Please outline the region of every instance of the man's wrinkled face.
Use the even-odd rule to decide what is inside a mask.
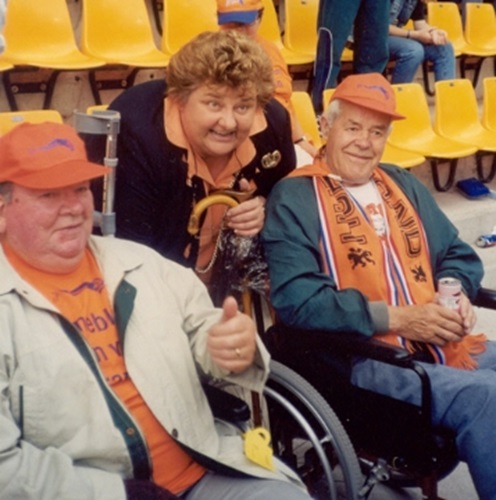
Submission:
[[[333,123],[329,125],[324,117],[322,121],[324,132],[327,131],[326,161],[332,173],[339,176],[348,184],[357,185],[367,183],[373,171],[378,165],[383,153],[390,127],[391,119],[388,115],[342,101],[340,105],[340,111]]]
[[[89,236],[92,230],[93,210],[93,199],[89,186],[89,180],[75,185],[58,189],[47,190],[29,189],[14,184],[9,201],[0,196],[0,233],[2,237],[22,259],[39,269],[55,273],[72,272],[82,259]]]

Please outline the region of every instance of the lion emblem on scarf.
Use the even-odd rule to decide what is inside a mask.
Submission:
[[[365,267],[368,263],[375,264],[375,261],[371,257],[372,253],[368,250],[364,250],[359,248],[350,248],[347,258],[353,263],[352,268],[353,270],[357,265],[361,265],[361,267]]]

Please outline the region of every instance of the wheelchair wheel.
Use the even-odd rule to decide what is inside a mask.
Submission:
[[[360,489],[364,481],[356,454],[345,430],[333,410],[317,391],[304,379],[292,370],[272,359],[270,368],[271,372],[264,393],[268,408],[274,453],[283,461],[298,473],[307,486],[312,497],[319,500],[330,499],[360,499]]]

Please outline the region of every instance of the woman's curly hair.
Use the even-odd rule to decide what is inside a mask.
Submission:
[[[256,98],[259,105],[263,107],[272,97],[274,89],[272,64],[269,57],[257,42],[240,33],[232,30],[213,32],[203,32],[181,48],[171,59],[166,69],[167,95],[181,102],[185,102],[191,93],[202,85],[217,85],[248,90],[255,89]]]

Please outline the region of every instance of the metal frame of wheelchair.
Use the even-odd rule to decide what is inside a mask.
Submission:
[[[320,500],[344,498],[351,500],[362,498],[363,479],[357,457],[346,432],[332,409],[316,390],[299,375],[276,361],[271,361],[269,377],[263,395],[268,412],[274,455],[296,471],[308,488],[313,497]],[[116,169],[118,162],[116,145],[120,126],[120,113],[110,110],[96,110],[90,114],[75,112],[75,128],[81,135],[106,135],[104,165],[112,169],[103,181],[103,200],[101,212],[95,212],[94,225],[99,228],[103,236],[113,236],[115,232],[114,192]],[[204,386],[215,416],[245,427],[250,411],[245,402],[223,391],[220,396],[216,387]],[[254,418],[260,420],[263,404],[254,405]],[[251,399],[256,400],[260,395],[253,394]],[[260,317],[257,325],[262,324]]]
[[[353,333],[334,334],[290,328],[275,324],[265,334],[269,349],[274,357],[300,374],[314,386],[333,409],[343,425],[357,453],[362,470],[367,477],[363,491],[367,495],[376,483],[383,482],[397,488],[419,486],[425,499],[438,500],[438,481],[450,474],[459,462],[457,452],[454,432],[445,428],[433,427],[431,420],[431,388],[429,379],[418,358],[401,348],[394,347]],[[349,378],[353,357],[365,357],[413,371],[417,375],[421,391],[421,405],[417,406],[370,391],[353,386]],[[478,307],[496,310],[496,290],[481,288],[473,305]],[[332,353],[332,358],[318,358]],[[334,365],[328,363],[334,359]]]
[[[363,478],[358,460],[347,434],[335,413],[317,391],[304,379],[291,369],[272,359],[270,366],[270,374],[263,392],[263,399],[260,394],[252,393],[252,410],[248,406],[245,393],[231,384],[223,384],[219,387],[208,385],[204,387],[213,412],[216,417],[234,424],[244,431],[253,426],[253,420],[256,426],[262,425],[270,430],[274,455],[297,473],[314,499],[320,500],[333,499],[346,499],[353,500],[364,498]]]
[[[342,498],[357,499],[363,497],[363,479],[356,454],[346,432],[339,419],[329,405],[315,389],[304,379],[292,370],[276,361],[272,361],[270,378],[263,393],[268,402],[268,406],[273,448],[278,457],[297,471],[314,498],[323,499],[333,499]]]
[[[314,386],[334,410],[342,423],[357,453],[362,470],[366,476],[367,495],[378,482],[389,484],[392,488],[419,487],[422,491],[423,498],[433,500],[438,498],[437,491],[438,481],[453,471],[458,461],[453,431],[442,428],[434,428],[431,423],[431,391],[429,379],[420,363],[404,349],[397,348],[352,334],[334,335],[324,332],[311,332],[276,326],[267,331],[272,346],[270,350],[274,357],[300,374]],[[352,385],[348,378],[352,360],[355,356],[366,357],[413,371],[417,375],[421,389],[421,406],[416,406]],[[304,343],[291,339],[287,342],[288,337],[305,338]],[[317,358],[332,353],[332,359]]]
[[[297,343],[290,345],[291,355],[279,345],[273,329],[284,330],[285,339],[291,338],[291,329],[276,325],[265,331],[260,299],[255,293],[250,300],[254,300],[253,314],[274,359],[271,363],[271,372],[263,395],[267,404],[274,454],[297,472],[317,500],[344,498],[352,500],[367,497],[378,482],[388,482],[398,487],[421,486],[424,498],[437,499],[437,482],[452,471],[458,462],[453,434],[443,429],[433,429],[430,422],[430,383],[421,365],[405,350],[355,336],[351,334],[335,335],[313,332],[292,332],[300,339],[305,338],[305,345]],[[412,410],[411,405],[348,385],[344,391],[335,389],[340,378],[340,372],[330,375],[327,366],[322,366],[313,374],[307,369],[315,364],[313,354],[327,350],[341,355],[350,362],[352,356],[364,356],[412,370],[418,375],[422,389],[422,405]],[[104,164],[112,168],[112,173],[104,180],[102,213],[96,213],[95,222],[104,235],[111,236],[115,233],[115,215],[113,208],[116,156],[116,144],[120,120],[119,113],[111,111],[97,111],[90,115],[76,113],[75,129],[84,134],[103,134],[107,136]],[[240,421],[247,418],[247,408],[231,401],[229,408],[215,396],[212,410],[223,419]],[[496,310],[496,292],[481,290],[476,305]],[[414,419],[414,424],[409,423],[392,433],[393,423],[398,423],[397,412],[407,408]],[[389,433],[369,425],[373,408],[379,409],[375,418],[383,421]],[[416,453],[425,454],[424,458],[417,461]],[[408,435],[414,428],[415,436]],[[351,400],[351,406],[342,404]]]
[[[457,463],[456,450],[451,432],[433,432],[430,422],[430,383],[422,367],[406,351],[369,340],[359,339],[350,335],[307,335],[297,334],[299,338],[315,339],[304,347],[300,344],[291,345],[292,357],[278,349],[277,342],[271,336],[271,328],[265,331],[260,297],[253,293],[248,302],[257,322],[257,326],[275,359],[271,363],[271,372],[263,394],[266,402],[274,452],[276,456],[296,471],[305,483],[313,497],[319,500],[343,498],[353,500],[367,497],[378,482],[388,482],[401,487],[416,485],[421,487],[425,498],[437,499],[437,481],[452,471]],[[369,426],[368,421],[373,408],[387,408],[394,417],[407,404],[381,396],[377,405],[377,395],[348,385],[344,393],[331,390],[339,379],[339,372],[330,385],[327,367],[322,366],[316,376],[309,371],[308,355],[315,351],[322,352],[323,346],[350,359],[352,355],[363,355],[412,370],[418,375],[422,388],[422,405],[413,411],[415,436],[406,441],[407,429],[401,428],[392,436]],[[104,180],[102,211],[95,214],[95,223],[105,237],[115,234],[115,214],[113,210],[115,174],[117,165],[116,146],[120,123],[120,113],[99,109],[91,114],[76,113],[75,129],[80,133],[106,135],[104,164],[113,170]],[[242,403],[230,401],[228,407],[216,396],[212,406],[214,413],[223,419],[239,421],[247,418],[247,410]],[[478,297],[478,306],[496,308],[496,295],[486,291]],[[412,450],[427,452],[427,462],[411,459]],[[375,416],[383,420],[390,432],[392,420],[384,419],[384,413]],[[283,328],[285,337],[291,336],[291,329],[277,326],[272,328]],[[398,452],[397,441],[404,448],[408,448],[408,453]],[[352,399],[352,405],[347,407],[341,403]],[[256,405],[255,412],[261,413],[260,405]]]

